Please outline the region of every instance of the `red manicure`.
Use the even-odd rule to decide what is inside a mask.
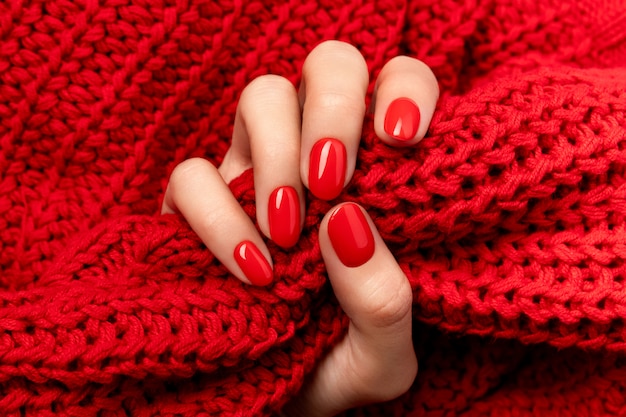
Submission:
[[[328,225],[328,234],[332,245],[337,255],[343,264],[349,267],[356,267],[360,266],[366,262],[372,257],[375,248],[373,235],[368,223],[361,209],[356,204],[348,203],[341,206],[331,215]]]
[[[414,138],[419,127],[420,119],[420,112],[418,107],[412,100],[405,98],[400,98],[393,101],[390,105],[385,116],[384,129],[387,134],[396,139],[402,141],[408,141]]]
[[[330,200],[335,198],[340,194],[344,184],[346,174],[347,160],[346,150],[342,142],[336,139],[330,138],[324,138],[315,143],[311,151],[310,157],[309,176],[309,187],[312,193],[317,197],[324,200]]]
[[[299,198],[295,188],[288,186],[284,186],[274,190],[270,196],[268,207],[268,212],[270,235],[273,241],[281,247],[286,248],[293,246],[298,240],[300,228],[300,213]]]
[[[273,276],[272,268],[271,267],[267,260],[255,244],[249,241],[243,241],[235,248],[234,257],[237,263],[245,275],[252,284],[262,286],[271,283]]]

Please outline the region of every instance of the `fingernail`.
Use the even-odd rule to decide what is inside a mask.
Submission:
[[[420,119],[420,112],[415,102],[407,98],[400,98],[393,101],[388,107],[384,123],[384,129],[387,134],[396,139],[402,141],[408,141],[414,138],[419,127]]]
[[[262,286],[271,283],[273,276],[272,268],[267,260],[255,244],[249,241],[242,241],[235,249],[234,254],[234,258],[248,280],[254,285]]]
[[[310,157],[309,176],[309,188],[314,195],[319,198],[325,200],[330,200],[335,198],[342,192],[346,174],[347,158],[345,146],[339,140],[332,138],[324,138],[315,143],[311,151]]]
[[[348,203],[341,206],[332,213],[329,219],[328,228],[328,232],[331,243],[337,255],[343,264],[349,267],[357,267],[365,263],[372,257],[375,248],[373,235],[366,218],[359,207],[356,204]]]
[[[300,228],[300,204],[298,195],[295,189],[289,186],[284,186],[276,189],[271,193],[268,206],[268,213],[270,233],[271,239],[280,246],[286,248],[293,246],[298,240]]]

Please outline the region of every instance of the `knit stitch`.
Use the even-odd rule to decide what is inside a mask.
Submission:
[[[371,117],[366,120],[354,178],[338,200],[359,202],[368,212],[409,279],[414,292],[415,344],[421,369],[411,391],[394,401],[347,412],[359,416],[593,416],[626,414],[626,328],[626,31],[626,5],[618,0],[588,1],[470,0],[260,2],[185,0],[0,0],[0,416],[270,416],[292,397],[325,353],[341,338],[348,324],[329,288],[317,240],[317,226],[332,204],[308,196],[304,231],[296,247],[286,251],[268,241],[275,267],[275,283],[267,288],[249,287],[230,275],[179,216],[157,214],[169,174],[179,162],[198,155],[219,164],[228,147],[239,93],[255,76],[274,72],[297,84],[305,55],[324,39],[340,39],[357,46],[368,62],[372,83],[386,61],[402,53],[424,60],[437,75],[442,94],[427,137],[413,149],[390,149],[374,136]],[[247,214],[255,218],[252,171],[248,171],[229,185]]]

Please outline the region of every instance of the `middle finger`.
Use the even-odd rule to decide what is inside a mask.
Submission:
[[[299,94],[303,109],[302,130],[302,142],[300,172],[303,182],[316,197],[326,200],[331,200],[337,197],[351,178],[355,168],[356,158],[365,112],[365,97],[369,80],[368,70],[364,58],[357,49],[347,43],[336,41],[327,41],[316,47],[308,56],[303,67],[303,79]]]

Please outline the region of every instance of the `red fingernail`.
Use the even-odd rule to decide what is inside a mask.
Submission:
[[[262,286],[271,283],[273,276],[272,268],[264,256],[255,244],[249,241],[243,241],[235,248],[234,257],[237,263],[245,275],[252,284]]]
[[[344,184],[346,174],[347,158],[345,146],[339,140],[331,138],[324,138],[315,143],[311,151],[310,157],[309,178],[309,187],[312,193],[317,197],[324,200],[330,200],[335,198],[340,194]]]
[[[270,235],[273,241],[280,246],[286,248],[293,246],[298,240],[300,228],[300,207],[298,194],[294,188],[289,186],[276,188],[270,196],[268,207],[268,217],[269,221]]]
[[[337,255],[343,264],[349,267],[357,267],[365,263],[372,257],[375,248],[373,235],[366,218],[360,208],[356,204],[348,203],[339,207],[330,217],[328,225],[328,232],[331,243]]]
[[[402,141],[408,141],[414,138],[419,127],[420,119],[420,112],[415,102],[406,98],[400,98],[395,100],[390,104],[385,117],[384,125],[384,129],[387,134],[396,139]]]

